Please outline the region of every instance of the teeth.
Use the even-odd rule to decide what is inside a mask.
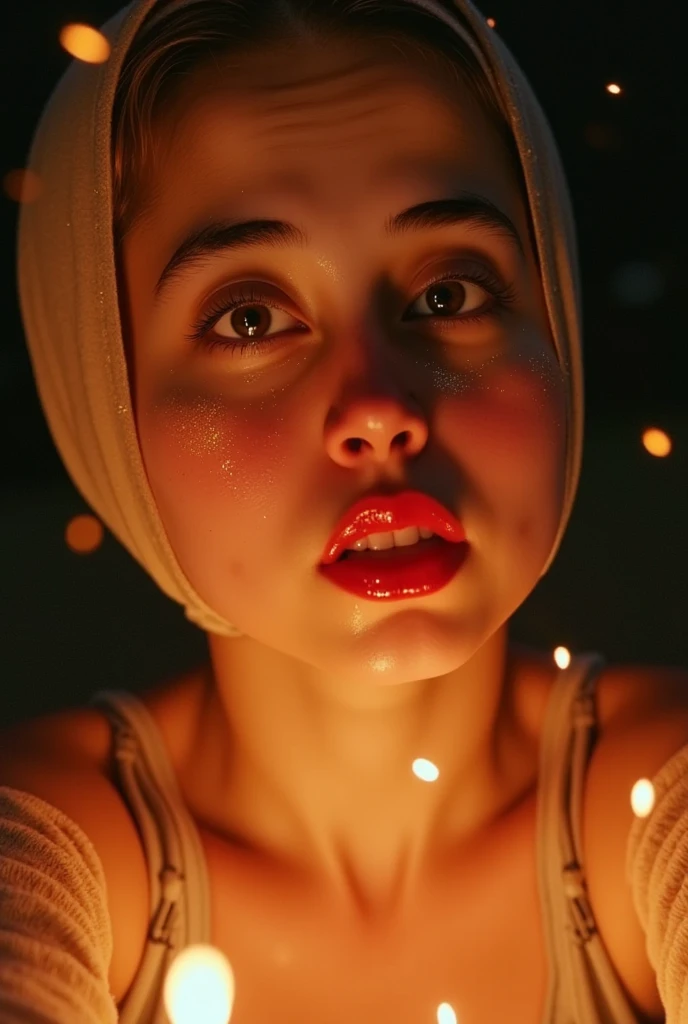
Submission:
[[[412,527],[401,530],[387,532],[373,533],[349,546],[346,550],[363,551],[368,549],[377,551],[386,550],[393,547],[400,547],[413,545],[421,539],[428,539],[435,535],[429,529]]]

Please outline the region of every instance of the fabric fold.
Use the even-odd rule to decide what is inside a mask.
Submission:
[[[0,788],[0,1023],[5,1024],[116,1024],[117,1009],[109,989],[108,973],[113,950],[112,931],[108,914],[106,884],[102,864],[90,840],[74,822],[55,807],[31,794],[4,786]]]

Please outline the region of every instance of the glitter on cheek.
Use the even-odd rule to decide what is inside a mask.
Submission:
[[[566,416],[566,377],[555,357],[549,353],[542,352],[528,357],[525,364],[526,368],[524,373],[530,384],[530,399],[534,406],[545,413],[557,428],[563,429]]]
[[[427,392],[432,395],[435,408],[435,429],[438,440],[455,454],[466,472],[478,480],[487,465],[496,479],[509,479],[513,460],[525,460],[524,465],[548,465],[552,473],[563,460],[565,443],[567,387],[566,378],[547,335],[529,324],[525,329],[501,337],[488,346],[457,345],[456,350],[444,348],[443,361],[424,359],[422,371]]]
[[[203,391],[199,385],[184,387],[177,385],[165,392],[150,412],[147,433],[149,470],[157,480],[164,479],[168,488],[173,480],[192,482],[196,492],[214,500],[222,500],[222,494],[230,494],[237,507],[250,506],[256,515],[264,513],[266,518],[279,507],[279,496],[289,472],[288,436],[284,429],[284,413],[278,407],[279,395],[276,391],[250,403]]]
[[[529,405],[556,416],[558,410],[563,408],[563,394],[565,390],[565,377],[551,345],[545,345],[540,332],[525,329],[517,346],[488,353],[459,351],[454,365],[447,358],[441,365],[436,361],[418,360],[429,380],[436,396],[443,398],[467,398],[484,394],[501,395],[507,401],[521,401],[526,391]]]
[[[227,415],[223,402],[199,394],[187,395],[178,389],[167,396],[161,406],[161,410],[165,418],[169,441],[184,455],[203,456],[219,451],[227,439]]]
[[[388,653],[378,652],[370,657],[369,663],[369,667],[371,671],[379,675],[388,673],[396,667],[397,661],[397,657]]]
[[[198,387],[186,388],[177,385],[164,393],[148,410],[141,424],[143,431],[142,442],[146,453],[149,473],[159,480],[163,477],[168,485],[172,479],[191,481],[205,493],[207,488],[223,481],[231,488],[236,488],[241,476],[238,463],[236,414],[223,397],[205,392]]]
[[[432,371],[433,384],[437,393],[447,397],[467,396],[475,392],[489,387],[489,379],[490,367],[501,360],[501,355],[496,352],[486,358],[466,361],[461,367],[433,366]]]

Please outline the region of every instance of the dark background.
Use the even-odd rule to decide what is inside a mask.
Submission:
[[[554,566],[512,620],[512,636],[544,649],[601,650],[611,661],[688,666],[688,485],[688,442],[686,296],[686,143],[685,43],[678,30],[680,3],[645,5],[595,0],[544,5],[538,0],[486,0],[481,6],[527,73],[552,124],[567,169],[579,231],[585,307],[586,447],[580,488],[569,530]],[[0,545],[3,585],[1,599],[3,673],[0,724],[83,701],[99,687],[122,687],[137,691],[198,662],[206,653],[205,635],[185,620],[181,608],[165,597],[106,529],[102,543],[90,554],[76,554],[66,543],[65,530],[72,517],[89,511],[67,476],[52,443],[35,391],[18,308],[15,266],[17,204],[0,191],[3,328],[0,345],[0,387],[3,448]],[[1,44],[2,144],[0,178],[24,164],[35,124],[51,91],[71,58],[59,48],[58,33],[63,24],[83,22],[99,27],[121,4],[104,0],[26,0],[3,9]],[[651,425],[666,431],[674,445],[668,458],[653,458],[642,446],[642,431]],[[608,83],[618,83],[624,92],[617,97],[605,91]]]

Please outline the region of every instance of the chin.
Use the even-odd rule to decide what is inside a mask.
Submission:
[[[478,623],[458,620],[456,615],[440,615],[418,610],[409,610],[366,630],[365,635],[360,635],[339,662],[340,666],[349,660],[353,661],[351,672],[357,678],[378,686],[394,686],[416,681],[444,676],[459,669],[470,661],[497,629],[481,628]]]

